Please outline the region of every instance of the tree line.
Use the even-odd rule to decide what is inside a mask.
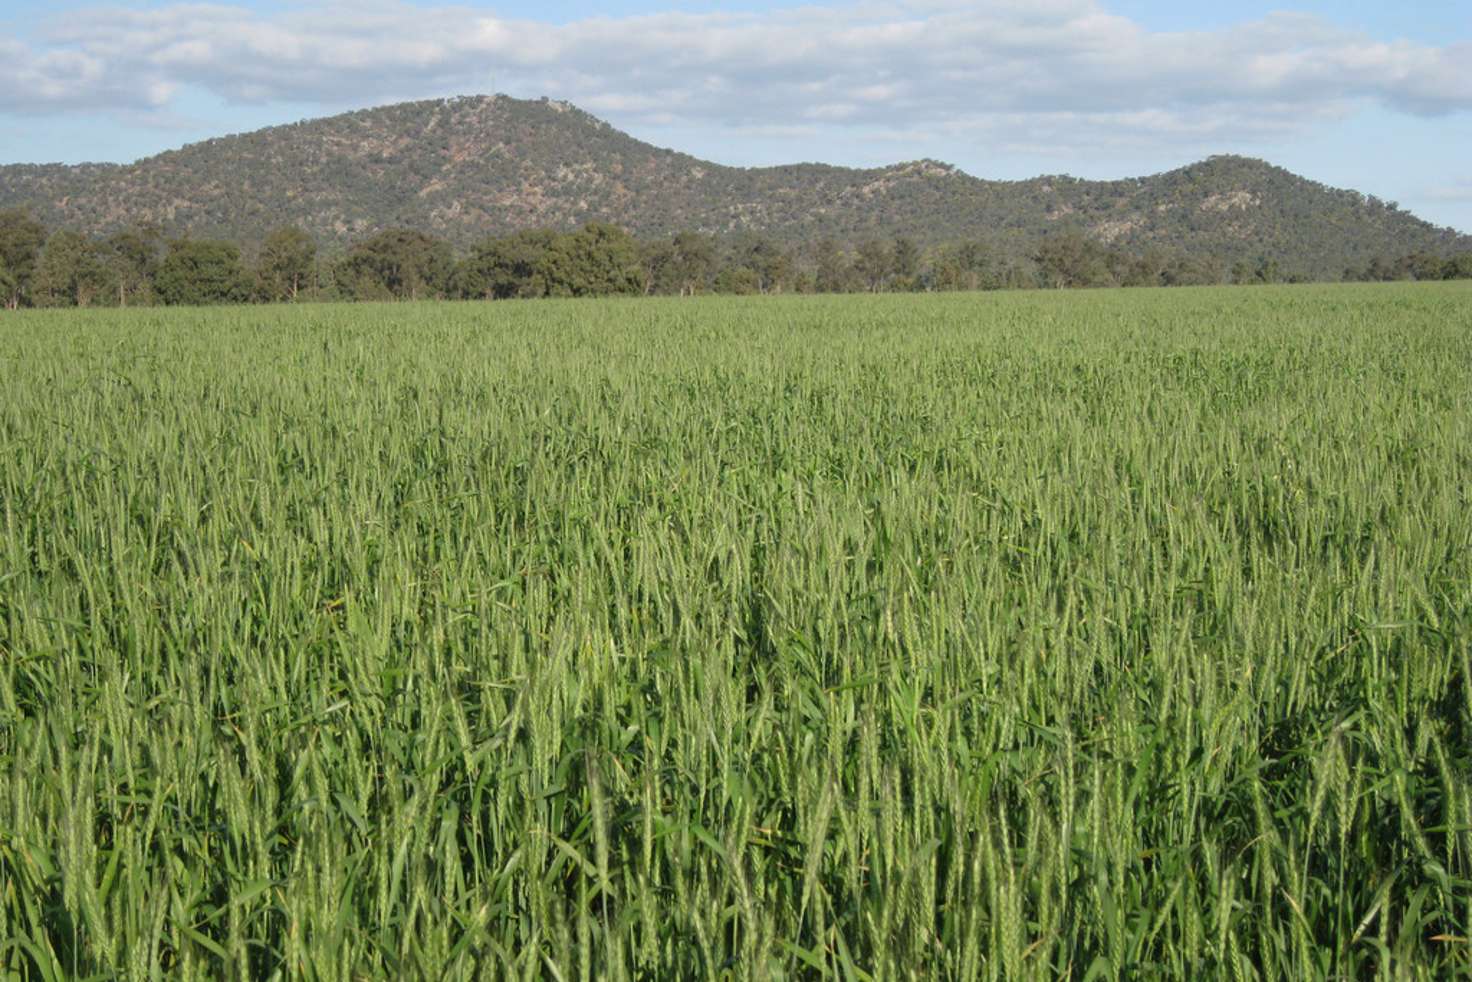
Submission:
[[[249,256],[231,242],[186,237],[167,239],[157,228],[130,228],[96,239],[64,228],[50,233],[23,210],[0,211],[0,299],[6,308],[222,304],[255,302],[477,299],[643,295],[887,292],[1280,282],[1277,263],[1267,258],[1226,268],[1212,259],[1155,249],[1133,254],[1111,248],[1071,228],[1049,235],[1028,255],[1008,255],[979,242],[960,242],[923,251],[908,238],[869,239],[849,247],[827,238],[801,249],[787,249],[759,233],[724,239],[686,231],[659,241],[641,241],[616,226],[594,222],[576,231],[532,230],[488,239],[458,256],[446,242],[416,230],[396,228],[369,235],[338,256],[322,256],[310,235],[295,227],[277,228]],[[1362,270],[1345,270],[1344,280],[1472,278],[1472,252],[1449,258],[1420,253],[1398,259],[1378,259]]]
[[[1424,252],[1414,252],[1396,259],[1378,257],[1362,268],[1348,268],[1344,274],[1344,281],[1370,282],[1408,280],[1433,280],[1472,279],[1472,252],[1466,252],[1447,257]]]

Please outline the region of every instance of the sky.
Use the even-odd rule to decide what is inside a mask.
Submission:
[[[377,0],[294,3],[248,0],[203,3],[0,0],[0,163],[129,161],[201,139],[406,99],[493,93],[567,100],[644,140],[735,166],[811,161],[870,167],[928,156],[986,178],[1021,178],[1047,173],[1111,179],[1161,172],[1219,152],[1259,156],[1322,183],[1376,194],[1436,223],[1472,232],[1472,0],[1284,0],[1205,4],[1162,0],[756,0],[733,3],[667,0],[556,3]]]

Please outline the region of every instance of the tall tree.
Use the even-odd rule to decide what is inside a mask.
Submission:
[[[1107,285],[1110,281],[1109,254],[1107,248],[1075,229],[1068,229],[1045,236],[1033,258],[1038,265],[1043,287],[1087,287]]]
[[[889,246],[878,240],[871,239],[860,244],[857,250],[854,267],[865,289],[870,292],[878,292],[886,288],[893,271],[893,254]]]
[[[816,267],[814,284],[816,291],[824,293],[839,293],[848,291],[854,281],[853,268],[833,238],[822,238],[813,247],[813,261]]]
[[[354,246],[339,268],[339,286],[351,299],[417,300],[443,296],[450,284],[455,265],[448,244],[424,233],[409,229],[388,229]]]
[[[707,236],[696,232],[682,231],[669,240],[649,243],[642,248],[647,293],[664,295],[677,294],[682,296],[693,295],[704,291],[708,286],[715,263],[715,250],[713,241]]]
[[[1206,256],[1194,256],[1181,254],[1173,257],[1161,274],[1161,282],[1167,286],[1180,286],[1213,285],[1222,283],[1228,274],[1218,261]]]
[[[770,236],[748,232],[736,239],[732,244],[727,262],[729,266],[746,268],[755,274],[758,292],[765,293],[781,293],[792,275],[793,265],[791,256]]]
[[[251,281],[241,262],[239,251],[233,244],[221,241],[185,239],[173,242],[157,273],[155,287],[159,297],[167,305],[202,305],[242,303],[250,299]]]
[[[890,251],[891,263],[892,287],[897,290],[909,292],[919,289],[921,285],[921,253],[914,241],[902,236],[895,239]]]
[[[683,231],[675,235],[673,242],[674,259],[672,273],[682,295],[692,295],[704,291],[710,279],[715,263],[715,247],[711,237],[695,232]]]
[[[672,271],[675,259],[675,250],[672,242],[666,239],[640,243],[640,251],[644,282],[644,293],[648,295],[669,295],[677,292]]]
[[[10,298],[16,294],[18,289],[17,280],[15,276],[5,264],[3,257],[0,257],[0,298],[4,298],[5,307],[10,308]]]
[[[1443,280],[1447,263],[1442,257],[1423,251],[1419,251],[1409,254],[1402,262],[1408,270],[1410,277],[1418,281]]]
[[[31,282],[40,252],[46,239],[46,229],[22,209],[0,210],[0,264],[7,272],[3,304],[10,309],[15,309],[28,301]]]
[[[310,283],[315,266],[317,245],[306,232],[297,227],[282,227],[272,231],[263,242],[257,262],[256,271],[257,292],[261,298],[269,302],[295,301],[303,288]]]
[[[1113,253],[1114,264],[1113,275],[1118,285],[1126,287],[1153,287],[1162,285],[1166,280],[1166,275],[1171,263],[1171,257],[1162,250],[1152,246],[1140,255],[1128,256]]]
[[[546,284],[547,295],[568,297],[587,296],[638,295],[644,290],[644,272],[638,245],[631,235],[617,226],[593,222],[574,234],[561,237],[551,244],[539,265],[539,272]]]
[[[548,250],[563,234],[551,230],[528,230],[484,241],[457,265],[452,279],[452,293],[464,299],[504,299],[546,296],[546,284],[541,272],[541,264]]]
[[[748,266],[740,265],[727,265],[716,276],[713,285],[714,291],[719,294],[736,295],[754,295],[762,292],[762,283],[760,275]]]
[[[109,289],[108,271],[95,244],[80,233],[67,229],[59,229],[47,240],[36,266],[33,286],[34,302],[39,306],[62,307],[87,306]]]
[[[102,245],[102,257],[110,272],[110,278],[117,292],[117,301],[120,308],[153,301],[153,281],[159,266],[162,238],[160,231],[154,226],[138,226],[119,231],[108,237]]]
[[[979,241],[969,240],[951,244],[939,250],[934,259],[931,275],[935,288],[942,290],[980,290],[996,286],[991,257],[985,245]]]

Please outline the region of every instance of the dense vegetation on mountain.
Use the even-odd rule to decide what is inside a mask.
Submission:
[[[232,242],[187,237],[166,239],[154,228],[132,228],[98,239],[63,227],[50,234],[23,209],[0,210],[0,293],[8,307],[195,305],[261,302],[450,299],[491,300],[514,298],[769,293],[894,292],[1116,286],[1163,286],[1276,283],[1285,279],[1275,260],[1239,261],[1229,270],[1213,260],[1151,248],[1136,254],[1106,246],[1073,229],[1047,236],[1034,251],[1021,257],[992,252],[976,241],[922,250],[911,238],[867,239],[847,251],[828,237],[808,247],[787,248],[768,236],[747,233],[725,240],[687,230],[668,238],[640,240],[615,225],[593,222],[572,233],[541,228],[488,238],[458,256],[448,242],[415,229],[393,228],[371,235],[337,256],[320,256],[312,237],[297,227],[275,228],[249,257]],[[1472,251],[1446,257],[1421,252],[1344,271],[1345,280],[1435,280],[1472,278]]]
[[[1010,183],[977,179],[939,162],[921,161],[865,171],[814,164],[748,169],[726,167],[645,144],[566,104],[497,96],[399,104],[206,141],[127,165],[21,165],[0,167],[0,207],[25,207],[46,226],[103,236],[137,226],[155,226],[162,234],[230,240],[252,252],[276,227],[298,225],[330,254],[391,228],[413,229],[465,250],[489,238],[532,229],[571,231],[595,222],[617,225],[648,241],[695,231],[729,243],[751,233],[791,250],[830,239],[844,249],[899,237],[924,248],[958,245],[1023,262],[1050,236],[1071,232],[1129,255],[1177,255],[1224,270],[1270,263],[1285,278],[1329,279],[1416,252],[1440,258],[1472,247],[1472,238],[1432,226],[1388,203],[1350,191],[1329,189],[1257,160],[1221,156],[1153,177],[1103,182],[1051,176]]]

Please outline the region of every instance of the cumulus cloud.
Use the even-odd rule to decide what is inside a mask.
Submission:
[[[855,0],[757,13],[664,13],[557,24],[504,19],[472,6],[421,7],[383,0],[350,6],[331,3],[271,14],[228,4],[175,4],[143,10],[102,7],[66,19],[27,43],[0,40],[0,111],[164,110],[177,92],[193,87],[234,102],[335,105],[493,89],[563,98],[626,123],[748,127],[850,127],[966,131],[1016,147],[1150,135],[1159,140],[1277,135],[1375,102],[1410,114],[1435,115],[1472,109],[1472,43],[1437,46],[1371,37],[1307,15],[1280,14],[1217,31],[1152,32],[1094,0]]]

